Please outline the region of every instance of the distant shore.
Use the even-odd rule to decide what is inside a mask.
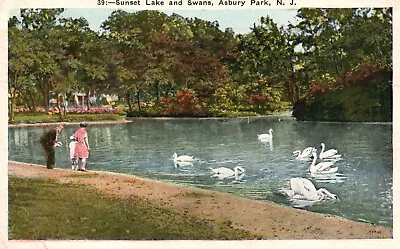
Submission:
[[[79,122],[73,122],[59,121],[61,122],[42,123],[28,123],[12,124],[8,124],[8,127],[26,127],[49,126],[54,126],[58,124],[62,123],[65,125],[79,125]],[[110,124],[129,123],[133,121],[123,119],[121,120],[112,120],[96,121],[92,121],[86,123],[97,125],[104,124]]]
[[[227,117],[212,117],[214,116],[206,117],[172,117],[174,116],[169,117],[165,116],[143,117],[123,117],[117,120],[109,120],[87,121],[88,124],[98,125],[105,124],[111,124],[130,123],[136,120],[147,120],[145,119],[154,120],[221,120],[244,119],[255,119],[268,117],[269,118],[278,118],[279,120],[284,119],[294,119],[291,114],[291,111],[283,111],[278,113],[269,115],[261,116],[249,116]],[[14,124],[9,123],[8,127],[12,128],[17,127],[25,127],[48,126],[53,126],[57,124],[62,123],[66,125],[79,125],[79,122],[75,121],[55,121],[53,122],[40,122],[30,123],[26,122],[12,123]]]
[[[101,193],[126,198],[133,196],[147,200],[154,204],[181,214],[207,220],[211,222],[222,219],[229,220],[232,227],[242,229],[258,236],[263,239],[386,239],[393,238],[393,229],[352,221],[326,214],[319,214],[274,204],[246,199],[222,193],[193,188],[146,179],[130,175],[95,171],[83,172],[78,172],[62,169],[48,170],[45,166],[32,164],[8,161],[8,174],[15,177],[51,179],[61,183],[92,186]],[[76,177],[84,173],[85,177]]]

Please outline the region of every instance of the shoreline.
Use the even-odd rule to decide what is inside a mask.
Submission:
[[[387,125],[393,125],[393,122],[385,122],[345,121],[329,121],[307,120],[297,120],[292,116],[287,113],[282,113],[280,114],[276,114],[260,116],[250,116],[228,117],[124,117],[123,119],[117,120],[90,121],[87,121],[88,125],[100,125],[119,124],[123,124],[132,123],[136,120],[159,120],[157,121],[170,120],[217,120],[223,122],[236,119],[241,120],[253,120],[261,118],[265,118],[278,119],[278,121],[289,120],[294,120],[298,122],[310,122],[333,123],[356,124],[368,124],[372,125],[376,124]],[[39,126],[47,127],[54,126],[61,123],[67,126],[79,125],[80,122],[60,121],[59,122],[37,123],[26,123],[8,124],[8,128],[38,127]]]
[[[54,126],[62,123],[63,124],[66,126],[78,125],[81,123],[79,122],[73,122],[59,121],[61,122],[45,123],[28,123],[12,124],[8,124],[8,128],[30,127],[34,127],[41,126],[45,127]],[[131,123],[132,121],[124,119],[120,119],[122,120],[114,120],[94,121],[90,121],[86,122],[89,124],[98,125],[116,124],[120,124]]]
[[[78,185],[87,185],[91,186],[102,194],[116,196],[122,198],[136,197],[148,200],[153,204],[183,215],[191,216],[210,221],[229,220],[232,227],[242,229],[265,239],[393,239],[393,228],[378,226],[371,224],[358,222],[331,215],[311,212],[281,205],[242,198],[224,193],[147,179],[131,175],[99,171],[78,172],[65,169],[58,169],[48,170],[45,166],[41,165],[8,161],[8,175],[26,178],[37,178],[51,179],[61,183],[70,183]]]

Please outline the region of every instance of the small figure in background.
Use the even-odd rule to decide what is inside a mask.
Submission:
[[[46,165],[48,169],[53,169],[55,165],[55,152],[54,147],[59,147],[63,144],[59,141],[59,136],[64,127],[64,125],[63,124],[59,124],[56,128],[53,128],[45,132],[40,138],[40,142],[45,152],[46,158]]]
[[[87,125],[88,124],[84,121],[80,123],[80,128],[76,130],[72,136],[73,136],[76,141],[75,148],[74,158],[78,160],[77,162],[78,164],[78,170],[82,171],[86,171],[86,160],[88,157],[90,149],[87,132],[86,129]]]
[[[71,164],[72,170],[78,170],[78,165],[77,158],[75,158],[75,148],[77,141],[72,135],[71,138],[70,136],[71,142],[69,144],[69,155],[71,160]]]

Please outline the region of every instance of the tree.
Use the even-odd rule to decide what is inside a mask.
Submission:
[[[391,67],[391,46],[392,42],[391,13],[391,9],[299,9],[297,17],[302,19],[295,28],[299,31],[303,53],[301,59],[306,70],[312,79],[319,79],[328,74],[335,78],[344,78],[346,73],[365,63],[370,64],[384,65]]]
[[[357,92],[358,89],[364,89],[364,92],[358,90],[359,98],[365,98],[366,105],[375,107],[374,116],[378,118],[377,109],[384,114],[380,116],[391,117],[391,110],[392,82],[391,78],[392,70],[392,10],[388,8],[380,8],[374,9],[364,8],[356,9],[300,9],[297,16],[302,19],[296,26],[298,34],[298,43],[302,48],[303,52],[299,57],[303,73],[303,81],[308,87],[307,95],[303,97],[295,107],[298,118],[305,113],[312,113],[311,108],[322,108],[320,103],[332,97],[327,103],[321,113],[334,113],[327,110],[340,110],[336,106],[340,100],[337,96],[341,93]],[[355,108],[356,112],[365,114],[360,120],[368,116],[367,109],[351,105],[347,102],[342,104],[348,112],[354,111],[350,108]],[[334,120],[345,113],[344,111],[339,111],[328,118]],[[332,96],[336,96],[336,101]],[[369,94],[372,92],[377,94]]]
[[[120,59],[122,71],[127,72],[126,77],[120,83],[120,89],[124,89],[129,108],[133,110],[130,101],[132,94],[136,95],[136,101],[140,111],[141,96],[145,96],[156,102],[163,96],[173,95],[184,89],[193,89],[202,101],[212,95],[221,79],[225,77],[226,70],[218,55],[214,54],[216,42],[209,39],[206,48],[214,47],[214,49],[207,49],[198,45],[199,40],[195,36],[195,32],[190,25],[190,21],[175,14],[170,16],[158,11],[141,11],[133,13],[129,13],[122,11],[115,11],[102,25],[105,36],[111,41],[116,43],[118,51],[123,55]],[[217,47],[223,48],[222,39]],[[216,32],[215,28],[211,27],[208,31]],[[213,33],[206,35],[211,37]]]
[[[108,76],[106,58],[107,50],[103,41],[97,33],[89,29],[89,25],[85,18],[74,19],[69,18],[60,20],[60,29],[64,37],[63,36],[65,54],[69,68],[66,72],[75,72],[74,77],[69,81],[62,84],[60,90],[64,91],[65,93],[72,90],[85,92],[87,97],[85,102],[89,110],[90,108],[90,97],[91,93],[104,88],[104,83]],[[69,77],[63,77],[67,79]]]
[[[27,34],[23,35],[23,31],[19,27],[19,21],[14,17],[9,20],[8,25],[9,46],[8,51],[8,75],[9,107],[8,112],[10,121],[14,121],[14,114],[17,98],[23,96],[34,89],[35,89],[32,83],[35,79],[32,73],[35,60],[35,53],[31,49],[32,43]]]
[[[43,106],[48,110],[50,93],[54,88],[54,78],[52,78],[59,69],[59,61],[63,59],[64,53],[58,39],[58,32],[56,28],[57,18],[64,10],[62,9],[21,9],[22,25],[22,29],[33,38],[32,39],[35,43],[35,54],[34,71],[33,73],[36,80],[36,88],[41,92]]]
[[[294,44],[290,39],[289,32],[282,27],[278,27],[270,17],[261,17],[259,25],[254,24],[251,32],[245,35],[239,35],[238,49],[238,63],[234,66],[237,72],[235,80],[240,84],[251,85],[247,93],[254,101],[259,102],[272,101],[279,101],[274,96],[279,93],[286,93],[293,104],[298,99],[298,88],[295,76],[295,59]],[[271,107],[276,107],[275,103],[268,106]],[[273,108],[267,111],[274,111]]]

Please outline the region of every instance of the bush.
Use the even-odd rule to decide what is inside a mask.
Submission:
[[[167,116],[173,116],[177,117],[182,116],[204,116],[207,112],[201,105],[199,100],[197,99],[193,90],[189,89],[178,91],[177,95],[173,97],[165,97],[160,99],[158,106],[162,111],[163,114]]]
[[[336,121],[349,121],[380,122],[392,121],[391,95],[390,91],[386,92],[381,92],[376,85],[366,85],[364,86],[351,86],[335,91],[331,91],[323,95],[317,96],[311,102],[305,98],[298,101],[293,108],[293,116],[300,120]]]

